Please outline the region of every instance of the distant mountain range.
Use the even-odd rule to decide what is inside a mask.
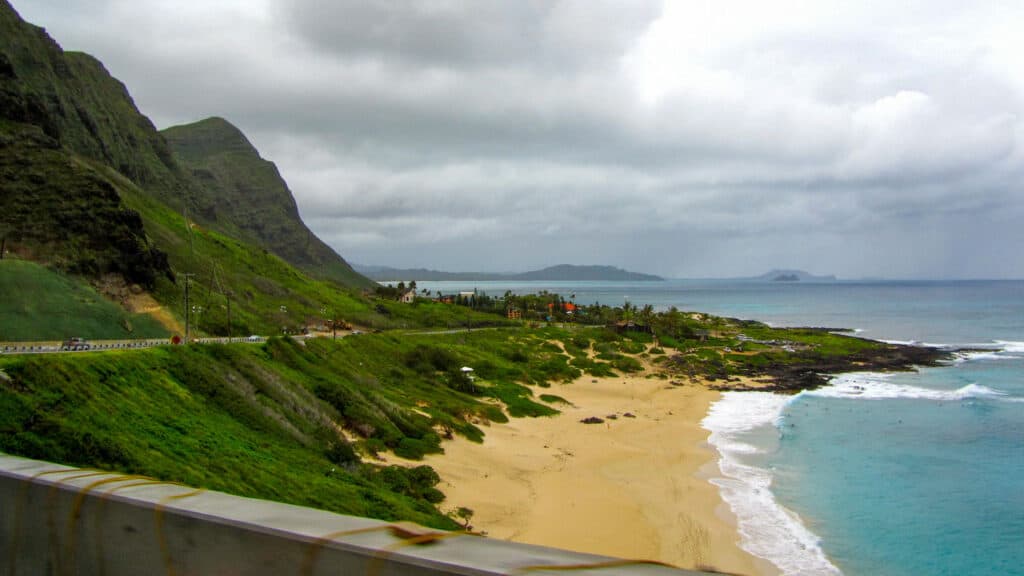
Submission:
[[[838,279],[833,275],[814,275],[802,270],[782,269],[775,269],[762,275],[747,279],[758,281],[787,282],[834,282]]]
[[[402,269],[380,266],[370,266],[353,264],[356,271],[376,281],[564,281],[663,281],[664,278],[654,275],[632,272],[611,266],[589,265],[573,265],[565,264],[548,267],[540,270],[517,273],[451,272],[438,271],[420,268],[414,269]]]

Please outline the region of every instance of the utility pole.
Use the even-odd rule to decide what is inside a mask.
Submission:
[[[189,292],[190,278],[195,275],[192,273],[185,273],[181,275],[185,278],[184,295],[185,317],[185,342],[187,345],[190,341],[190,324],[189,320],[190,316],[189,297]]]
[[[230,294],[225,294],[227,302],[227,317],[228,339],[228,343],[230,344],[232,339],[231,324],[231,311],[230,304],[231,300],[230,298]]]
[[[321,316],[324,321],[329,323],[332,330],[332,339],[336,341],[337,335],[337,319],[334,313],[333,308],[322,307],[320,310]]]

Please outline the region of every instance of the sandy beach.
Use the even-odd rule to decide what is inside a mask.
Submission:
[[[698,384],[673,385],[665,380],[642,375],[611,378],[583,377],[572,383],[557,385],[546,391],[567,399],[572,405],[558,405],[563,414],[546,418],[513,418],[509,424],[493,424],[485,429],[486,439],[481,445],[461,439],[444,443],[445,453],[426,460],[442,477],[440,488],[447,496],[443,510],[464,506],[475,511],[470,524],[490,537],[620,557],[663,561],[684,568],[701,568],[746,575],[778,574],[772,565],[739,549],[734,517],[707,478],[718,475],[717,454],[706,443],[708,432],[699,426],[709,407],[720,395]],[[584,425],[582,418],[601,417],[602,423]]]

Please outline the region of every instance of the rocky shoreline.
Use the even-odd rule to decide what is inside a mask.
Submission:
[[[879,342],[878,347],[839,357],[825,357],[812,351],[798,352],[789,362],[772,362],[766,365],[748,369],[741,375],[753,380],[754,385],[736,379],[714,380],[708,385],[711,389],[721,391],[748,391],[753,390],[792,393],[813,389],[826,385],[833,376],[843,373],[856,372],[900,372],[913,371],[920,367],[938,366],[954,359],[956,353],[967,350],[952,350],[934,347],[884,343]]]

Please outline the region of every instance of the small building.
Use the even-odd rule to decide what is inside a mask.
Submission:
[[[409,289],[399,295],[399,300],[400,302],[409,304],[414,302],[417,294],[415,289]]]
[[[647,333],[653,334],[652,328],[648,325],[638,324],[631,320],[625,320],[617,322],[610,327],[620,334],[628,332]]]

